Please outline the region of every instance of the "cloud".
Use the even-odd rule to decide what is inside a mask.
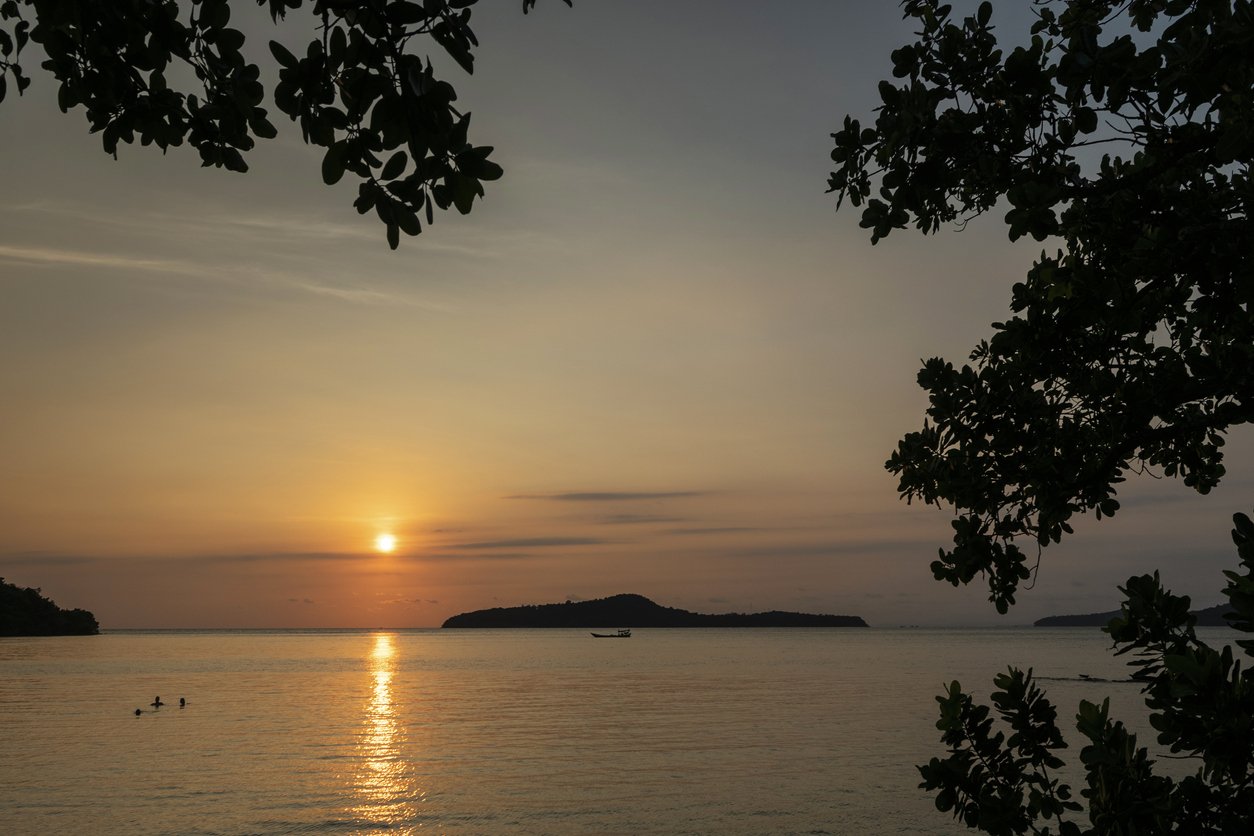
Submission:
[[[57,248],[33,247],[0,243],[0,260],[36,265],[85,267],[188,276],[221,284],[267,285],[281,291],[293,291],[336,300],[355,305],[390,307],[403,306],[444,313],[452,309],[449,305],[405,294],[391,293],[370,288],[334,285],[311,279],[308,275],[288,273],[271,268],[261,269],[251,265],[231,267],[218,264],[212,265],[173,259],[137,257],[117,254]]]
[[[0,244],[0,259],[35,264],[64,265],[113,268],[131,270],[166,272],[196,272],[186,263],[163,259],[137,258],[114,254]]]
[[[395,293],[359,286],[344,286],[315,280],[307,273],[278,270],[270,266],[262,268],[251,265],[243,265],[230,269],[242,281],[252,285],[268,285],[280,291],[295,291],[333,299],[354,305],[380,307],[395,307],[399,306],[417,308],[432,312],[447,312],[454,309],[450,305],[409,294]]]
[[[38,200],[0,208],[2,212],[41,213],[76,222],[129,231],[138,230],[163,237],[186,236],[197,240],[216,239],[239,243],[264,245],[272,249],[277,238],[299,244],[309,242],[348,245],[358,242],[373,247],[382,240],[382,229],[372,217],[347,221],[328,220],[326,216],[287,207],[281,211],[240,214],[237,208],[206,208],[200,200],[193,209],[164,208],[158,212],[129,211],[120,216],[103,214],[71,201]],[[515,258],[522,253],[560,251],[569,244],[564,238],[531,230],[498,231],[486,239],[482,231],[464,231],[447,226],[439,236],[421,236],[410,244],[424,255],[497,260]]]
[[[366,555],[358,552],[273,552],[271,553],[250,553],[202,555],[185,558],[176,558],[181,561],[196,562],[239,562],[244,563],[267,562],[304,561],[339,561],[360,560]]]
[[[609,542],[595,538],[573,537],[549,537],[547,538],[528,538],[452,544],[448,548],[463,550],[487,550],[515,548],[538,548],[593,545],[601,545]]]
[[[735,558],[761,559],[785,557],[831,557],[851,555],[878,554],[905,552],[919,552],[934,556],[935,546],[931,540],[901,541],[854,541],[751,546],[717,550],[719,555]]]
[[[671,491],[667,492],[569,492],[554,494],[524,495],[513,495],[505,498],[509,499],[521,499],[569,502],[604,502],[635,501],[702,496],[706,492],[694,491]]]
[[[167,208],[159,212],[127,212],[120,216],[99,213],[73,202],[33,201],[8,209],[25,213],[37,212],[93,225],[130,230],[137,229],[167,237],[174,235],[189,235],[201,240],[208,238],[224,238],[236,243],[245,240],[272,244],[277,237],[316,239],[322,241],[329,239],[355,239],[372,243],[379,240],[378,232],[368,223],[357,224],[330,222],[318,217],[286,210],[282,213],[245,215],[229,211],[208,211],[200,204],[194,213]]]
[[[329,297],[354,304],[391,307],[398,305],[417,307],[434,311],[449,311],[447,306],[376,290],[330,286],[296,280],[283,283],[287,286],[316,295]]]
[[[423,561],[445,561],[454,560],[458,561],[485,560],[496,561],[530,559],[538,556],[529,552],[497,552],[487,551],[473,555],[463,554],[427,553],[410,557],[404,555],[399,559],[409,559]]]
[[[656,515],[630,514],[615,514],[600,518],[597,522],[602,525],[622,525],[683,522],[684,518]]]
[[[0,555],[0,565],[11,565],[20,566],[43,565],[64,566],[94,563],[107,559],[97,556],[60,554],[39,552],[23,552],[7,555]]]
[[[721,533],[744,532],[755,532],[771,530],[779,530],[754,527],[707,527],[703,528],[682,528],[670,529],[665,533],[675,535],[701,535]]]
[[[217,553],[181,555],[150,554],[71,555],[37,552],[23,552],[6,555],[0,553],[0,565],[70,565],[94,563],[105,564],[136,563],[148,565],[155,564],[186,566],[199,564],[288,562],[297,561],[360,561],[372,556],[364,552],[261,552]]]

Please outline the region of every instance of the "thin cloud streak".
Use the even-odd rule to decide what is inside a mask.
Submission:
[[[0,244],[0,259],[30,264],[40,264],[116,268],[132,270],[187,273],[196,271],[189,264],[163,259],[137,258],[112,254],[32,247],[28,247]]]
[[[305,278],[271,271],[259,271],[248,267],[211,269],[207,266],[179,260],[135,257],[106,253],[0,244],[0,261],[43,266],[90,267],[193,277],[210,280],[215,283],[253,286],[258,282],[280,289],[332,298],[352,304],[386,307],[405,306],[440,312],[451,311],[450,306],[377,290],[341,287],[312,282]]]
[[[52,565],[58,566],[81,565],[97,563],[110,558],[85,555],[73,555],[33,552],[24,552],[0,556],[0,565],[23,566]]]
[[[396,559],[422,562],[453,561],[465,563],[483,561],[503,561],[526,560],[546,557],[548,555],[539,555],[529,552],[499,552],[487,551],[482,553],[466,554],[451,554],[439,552],[424,553],[408,556],[401,556]]]
[[[460,550],[490,550],[504,548],[536,548],[574,546],[603,545],[609,541],[595,538],[573,537],[550,537],[548,538],[526,538],[453,544],[445,547]]]
[[[596,522],[601,525],[631,525],[676,523],[685,522],[684,518],[658,515],[645,515],[619,514],[600,518]]]
[[[68,220],[147,234],[184,235],[203,240],[207,238],[224,239],[234,242],[261,243],[272,249],[276,238],[300,239],[321,242],[359,242],[374,248],[383,238],[372,217],[350,222],[330,221],[323,217],[285,209],[282,213],[242,215],[232,211],[181,212],[176,209],[159,213],[135,211],[120,214],[104,215],[68,202],[32,201],[15,206],[0,207],[0,211],[28,214],[36,212]],[[425,254],[492,260],[515,258],[520,252],[557,250],[567,245],[563,239],[526,230],[499,232],[492,238],[499,246],[486,245],[481,232],[467,232],[450,225],[442,228],[440,236],[423,234],[411,244]]]
[[[727,533],[739,533],[772,531],[777,532],[782,529],[776,528],[750,527],[731,527],[682,528],[670,529],[663,533],[670,535],[677,535],[681,536],[718,534]]]
[[[910,540],[833,542],[806,544],[767,545],[712,550],[708,553],[731,558],[744,559],[764,559],[784,557],[815,558],[877,554],[910,553],[913,559],[915,554],[934,555],[936,546],[931,540]]]
[[[241,269],[241,274],[246,275],[249,282],[263,282],[280,289],[287,289],[324,297],[328,297],[356,305],[383,307],[393,307],[402,306],[443,313],[455,309],[449,305],[416,298],[412,296],[365,288],[337,286],[315,282],[304,276],[271,270]]]
[[[190,235],[200,240],[207,238],[228,238],[234,242],[240,242],[242,233],[253,241],[273,243],[276,236],[320,239],[354,239],[373,243],[379,239],[377,231],[367,225],[330,222],[322,218],[288,211],[281,215],[242,215],[225,211],[187,213],[172,209],[160,212],[133,211],[113,214],[101,214],[71,203],[48,201],[36,201],[13,207],[7,210],[27,214],[36,212],[64,219],[94,224],[115,229],[140,231],[145,234]]]
[[[504,498],[509,499],[517,499],[568,502],[605,502],[634,501],[705,496],[707,492],[695,491],[671,491],[669,492],[570,492],[554,494],[513,495]]]

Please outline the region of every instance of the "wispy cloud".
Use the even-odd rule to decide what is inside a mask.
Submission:
[[[187,263],[167,259],[139,258],[116,254],[0,244],[0,259],[30,264],[79,266],[162,272],[166,273],[175,272],[185,273],[197,271]]]
[[[358,561],[367,556],[363,553],[357,552],[272,552],[270,553],[235,553],[200,555],[177,559],[192,562],[259,563],[272,562],[339,561]]]
[[[764,559],[785,557],[808,558],[818,558],[854,555],[889,554],[900,552],[919,552],[926,555],[935,555],[935,544],[928,540],[894,540],[890,541],[857,541],[781,544],[717,549],[719,555],[735,558]]]
[[[437,552],[426,553],[408,558],[403,557],[400,559],[410,559],[423,562],[446,561],[456,561],[460,562],[473,561],[508,561],[533,559],[540,556],[530,552],[500,552],[487,550],[483,552],[474,554],[456,553],[452,554]]]
[[[736,533],[770,531],[778,531],[781,529],[771,529],[756,527],[749,527],[730,526],[726,527],[680,528],[668,529],[665,533],[673,535],[703,535],[729,533]]]
[[[54,248],[24,246],[0,243],[0,261],[51,267],[60,266],[123,270],[127,271],[192,277],[228,286],[243,287],[264,287],[330,298],[356,305],[393,307],[404,306],[442,312],[450,310],[451,306],[410,295],[388,292],[366,287],[346,287],[317,281],[308,276],[245,265],[208,264],[172,259],[129,256],[122,254]]]
[[[0,554],[0,566],[12,565],[17,566],[29,566],[33,565],[56,566],[81,565],[99,562],[108,559],[99,556],[81,555],[71,555],[54,553],[34,552],[22,552],[10,554]]]
[[[300,274],[269,269],[249,268],[245,271],[249,280],[271,286],[281,290],[291,290],[331,298],[356,305],[391,307],[410,307],[439,312],[451,311],[452,306],[412,295],[384,291],[368,287],[349,287],[324,283]]]
[[[296,215],[289,213],[268,215],[258,214],[248,216],[231,213],[211,213],[181,220],[184,226],[194,225],[198,231],[208,230],[236,239],[242,234],[248,234],[257,239],[271,241],[276,237],[326,239],[330,238],[372,241],[379,238],[378,231],[368,221],[357,224],[329,221],[320,217]]]
[[[603,517],[597,520],[597,524],[607,525],[664,524],[683,522],[683,518],[669,516],[636,514],[615,514]]]
[[[703,496],[706,492],[696,491],[668,491],[666,492],[569,492],[553,494],[528,494],[507,496],[507,499],[539,500],[565,502],[610,502],[651,500]]]
[[[164,238],[184,236],[200,241],[215,239],[228,240],[236,244],[261,244],[271,248],[277,240],[323,244],[358,242],[373,248],[383,241],[383,226],[372,216],[360,217],[349,211],[332,216],[285,207],[280,211],[242,214],[235,208],[202,207],[165,208],[160,212],[133,210],[117,214],[106,214],[74,202],[41,200],[0,208],[2,212],[39,213],[73,221],[112,229],[157,234]],[[467,230],[448,223],[435,234],[426,232],[406,242],[407,247],[431,256],[446,255],[458,258],[502,259],[516,257],[520,252],[556,250],[569,244],[564,238],[528,230],[498,231],[486,236],[481,229]]]
[[[602,545],[609,541],[595,538],[573,537],[550,537],[546,538],[533,538],[511,539],[454,544],[446,547],[461,550],[487,550],[516,548],[540,548],[573,546]]]
[[[135,210],[109,215],[72,202],[33,201],[7,209],[25,214],[38,213],[113,229],[142,231],[146,234],[158,233],[165,237],[176,235],[194,236],[198,241],[210,238],[228,238],[235,242],[246,240],[271,243],[277,238],[339,239],[380,240],[379,230],[366,218],[359,223],[330,221],[323,217],[285,209],[282,213],[245,215],[235,211],[198,208],[191,212],[168,207],[159,212]]]

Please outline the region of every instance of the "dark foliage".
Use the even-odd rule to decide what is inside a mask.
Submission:
[[[1004,613],[1030,572],[1024,542],[1039,547],[1061,540],[1075,514],[1113,515],[1119,507],[1115,491],[1129,471],[1156,470],[1206,494],[1223,476],[1223,432],[1254,418],[1254,272],[1251,267],[1254,130],[1254,8],[1248,0],[1077,0],[1036,3],[1038,18],[1029,43],[1004,54],[994,35],[990,2],[960,21],[939,0],[906,0],[903,8],[920,26],[919,40],[892,53],[898,83],[881,82],[882,105],[873,128],[848,117],[836,138],[831,189],[863,210],[862,223],[876,240],[911,223],[926,232],[1006,203],[1009,235],[1059,243],[1053,255],[1042,253],[1023,282],[1013,285],[1011,317],[959,367],[934,357],[918,375],[931,400],[923,430],[905,436],[888,463],[904,497],[956,508],[954,543],[932,566],[936,577],[957,585],[984,575],[996,607]]]
[[[989,1],[961,20],[941,0],[904,0],[905,14],[919,25],[918,40],[893,52],[895,82],[880,83],[881,105],[873,128],[847,117],[835,140],[830,190],[857,207],[874,241],[911,224],[928,233],[1004,205],[1009,236],[1051,242],[1011,295],[1012,316],[959,367],[934,357],[918,375],[931,403],[922,430],[906,436],[887,463],[904,498],[956,509],[953,544],[931,565],[935,577],[956,585],[984,576],[996,609],[1005,613],[1031,571],[1024,543],[1040,552],[1070,532],[1075,514],[1114,515],[1117,488],[1129,472],[1157,471],[1206,494],[1222,478],[1224,433],[1254,419],[1254,293],[1251,158],[1254,147],[1254,4],[1245,0],[1034,0],[1036,21],[1025,44],[1006,52],[999,45]],[[997,678],[992,708],[978,704],[955,682],[939,700],[947,755],[919,769],[939,808],[990,834],[1254,834],[1254,678],[1229,649],[1216,650],[1197,639],[1188,600],[1165,591],[1156,574],[1130,578],[1122,611],[1107,627],[1119,654],[1129,654],[1161,746],[1197,765],[1182,781],[1159,775],[1147,750],[1101,705],[1082,702],[1077,720],[1085,739],[1087,826],[1066,817],[1085,808],[1056,777],[1063,743],[1053,707],[1027,674],[1014,669]],[[1227,573],[1232,627],[1254,630],[1254,524],[1240,513],[1233,518],[1242,571]],[[1254,655],[1254,640],[1237,645]]]
[[[1042,627],[1103,627],[1120,615],[1120,610],[1106,612],[1086,614],[1048,616],[1035,621],[1033,626]],[[1208,627],[1227,626],[1226,615],[1233,612],[1228,604],[1221,604],[1190,612],[1195,619],[1195,626]]]
[[[502,169],[488,159],[493,147],[469,144],[470,114],[455,107],[456,92],[412,46],[429,37],[468,73],[473,71],[473,49],[478,43],[470,24],[472,0],[256,0],[277,21],[293,11],[309,10],[314,37],[296,53],[273,39],[268,48],[281,68],[273,103],[300,127],[305,141],[325,149],[321,176],[332,185],[349,172],[359,180],[355,209],[362,215],[373,210],[385,227],[389,246],[397,248],[401,231],[414,236],[421,231],[420,214],[432,224],[434,207],[468,213],[486,182],[500,178]],[[277,133],[262,105],[267,95],[258,66],[244,57],[245,34],[230,26],[232,0],[107,0],[0,0],[0,102],[6,93],[10,76],[19,95],[31,84],[19,61],[27,42],[39,43],[48,58],[41,65],[59,81],[58,102],[63,112],[82,106],[92,131],[100,133],[105,151],[116,156],[118,144],[137,141],[163,149],[187,143],[198,150],[203,164],[244,173],[248,167],[243,154]],[[192,92],[171,87],[168,74],[190,68],[200,86]],[[523,0],[525,13],[537,0]]]
[[[1076,726],[1088,742],[1079,755],[1087,773],[1087,786],[1081,794],[1087,802],[1089,827],[1065,817],[1084,808],[1055,774],[1063,764],[1057,752],[1066,747],[1056,722],[1056,711],[1032,681],[1032,673],[1014,669],[996,678],[992,702],[1009,735],[997,729],[989,707],[977,704],[955,681],[940,698],[939,728],[949,756],[919,767],[923,788],[936,792],[936,806],[972,826],[991,834],[1145,834],[1178,833],[1237,836],[1254,832],[1254,669],[1242,666],[1230,647],[1215,649],[1198,639],[1188,597],[1167,593],[1156,574],[1131,578],[1122,590],[1128,597],[1119,615],[1106,627],[1119,655],[1131,654],[1132,679],[1141,684],[1159,746],[1197,765],[1193,773],[1178,781],[1155,773],[1155,762],[1133,734],[1109,716],[1109,704],[1080,703]],[[1229,624],[1246,634],[1254,632],[1254,524],[1245,514],[1236,514],[1233,533],[1242,571],[1228,571]],[[1237,641],[1245,656],[1254,658],[1254,639]]]
[[[93,613],[82,609],[65,610],[57,607],[55,603],[41,595],[41,590],[36,588],[23,588],[6,582],[0,577],[0,636],[94,635],[100,631]]]

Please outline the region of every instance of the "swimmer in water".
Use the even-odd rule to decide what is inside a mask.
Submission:
[[[135,716],[139,716],[142,714],[142,710],[140,708],[136,708],[134,712]]]
[[[156,696],[151,704],[154,707],[159,707],[164,705],[159,696]]]
[[[185,698],[180,697],[179,702],[179,704],[180,708],[184,708],[186,704],[186,702]]]

